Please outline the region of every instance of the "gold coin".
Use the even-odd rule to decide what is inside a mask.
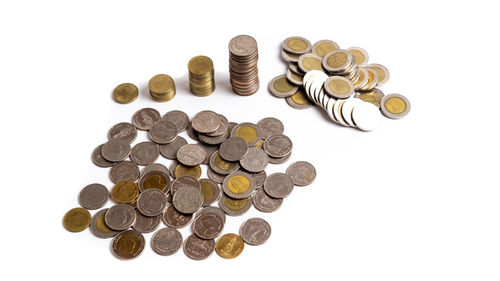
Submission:
[[[322,60],[320,57],[310,53],[307,53],[302,55],[299,59],[298,63],[299,69],[306,73],[309,71],[314,70],[322,70]]]
[[[240,255],[244,248],[244,241],[238,234],[229,233],[222,236],[217,240],[215,249],[218,255],[223,258],[228,259],[236,258]]]
[[[291,96],[292,101],[297,104],[300,105],[306,105],[310,104],[310,102],[307,96],[302,87],[301,87],[296,93]]]
[[[103,213],[97,218],[96,223],[96,227],[98,231],[105,234],[115,232],[115,231],[109,228],[106,224],[104,220],[105,213]]]
[[[199,181],[201,186],[201,190],[203,197],[203,206],[205,206],[209,205],[216,200],[219,196],[219,189],[218,184],[208,179],[203,179]]]
[[[191,59],[188,63],[188,69],[190,73],[199,75],[203,75],[212,71],[213,71],[213,64],[212,60],[208,57],[204,56],[196,56]]]
[[[324,57],[326,54],[335,50],[339,49],[339,48],[338,44],[330,40],[323,40],[316,42],[312,47],[312,53],[320,57]]]
[[[365,65],[368,61],[369,60],[368,53],[363,49],[359,47],[352,47],[348,49],[347,49],[354,57],[356,61],[356,65],[361,66]]]
[[[145,240],[143,235],[139,232],[135,230],[125,230],[117,235],[112,242],[112,251],[118,258],[125,259],[130,259],[138,256],[143,250],[145,246]]]
[[[176,89],[174,80],[169,76],[165,74],[158,74],[150,79],[148,85],[152,98],[156,101],[164,102],[170,100],[175,97]]]
[[[174,174],[176,178],[178,178],[184,176],[189,176],[199,179],[201,176],[202,171],[200,166],[199,165],[190,167],[188,166],[182,165],[184,164],[179,163],[175,169]]]
[[[133,203],[135,199],[136,200],[139,195],[139,188],[137,184],[135,182],[131,181],[120,181],[112,188],[111,193],[110,193],[113,200],[118,203]]]
[[[339,68],[344,66],[348,64],[349,60],[349,58],[347,54],[343,52],[336,52],[329,56],[326,61],[328,66],[332,67],[333,68]]]
[[[113,90],[113,99],[117,102],[122,104],[126,104],[131,102],[135,100],[138,96],[138,89],[134,84],[128,83],[124,83],[119,85]]]
[[[73,208],[66,213],[63,218],[63,225],[68,231],[73,232],[80,232],[86,229],[90,224],[91,220],[91,216],[89,211],[83,208]]]
[[[164,193],[168,183],[164,175],[160,172],[154,172],[154,171],[145,175],[145,177],[142,183],[142,186],[144,190],[152,188],[156,188],[162,190]]]
[[[401,98],[397,97],[391,97],[385,101],[385,108],[390,112],[394,114],[400,114],[406,110],[406,104]]]
[[[375,88],[370,91],[366,92],[358,92],[356,95],[356,97],[366,102],[367,102],[371,103],[379,108],[380,108],[381,101],[384,96],[384,93],[380,90],[376,88]]]

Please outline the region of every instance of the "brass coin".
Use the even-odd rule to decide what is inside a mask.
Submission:
[[[182,164],[179,163],[176,167],[174,171],[174,176],[177,178],[184,176],[189,176],[199,179],[201,176],[202,171],[200,166],[199,165],[190,167],[191,166],[186,166]]]
[[[123,259],[129,259],[134,258],[141,254],[145,246],[145,240],[143,235],[139,232],[135,230],[127,230],[120,233],[113,239],[112,244],[112,251],[114,255],[118,258]]]
[[[373,89],[378,83],[378,78],[377,73],[373,70],[369,68],[364,68],[364,69],[368,74],[368,79],[367,84],[359,89],[361,91],[368,91]]]
[[[139,195],[139,190],[138,186],[135,182],[131,181],[122,181],[115,184],[115,185],[112,189],[110,195],[111,193],[111,197],[115,202],[120,203],[125,203],[123,204],[131,203],[135,201]]]
[[[295,54],[288,52],[283,49],[281,51],[281,55],[282,59],[286,62],[298,62],[298,60],[301,54]]]
[[[313,54],[309,53],[308,53],[301,55],[298,62],[298,66],[300,70],[306,73],[309,71],[314,70],[318,70],[322,71],[322,58]]]
[[[386,83],[389,79],[390,78],[390,74],[388,70],[385,66],[378,64],[370,64],[365,67],[371,69],[376,72],[378,79],[377,86],[381,86]]]
[[[148,85],[150,92],[151,96],[157,101],[168,101],[172,99],[175,95],[176,89],[174,80],[168,75],[164,74],[158,74],[150,79]]]
[[[248,211],[252,204],[252,197],[240,199],[234,199],[227,196],[223,193],[220,198],[218,204],[220,209],[222,209],[227,215],[232,216],[239,216],[243,214],[247,211]]]
[[[256,145],[262,139],[260,129],[257,125],[251,123],[245,122],[246,123],[241,123],[233,128],[231,135],[233,137],[239,137],[243,139],[248,143],[249,147],[252,147]]]
[[[238,171],[233,173],[226,177],[223,183],[223,189],[227,196],[235,199],[239,199],[248,198],[255,189],[255,182],[250,174]]]
[[[63,218],[63,225],[68,231],[73,232],[80,232],[86,229],[90,224],[91,220],[91,216],[89,211],[83,208],[73,208],[66,213]]]
[[[380,108],[382,98],[385,96],[383,92],[379,89],[375,88],[370,91],[366,92],[357,92],[355,97],[360,99],[366,102],[368,102],[374,105],[379,108]]]
[[[340,99],[344,99],[349,97],[353,95],[354,91],[354,86],[350,80],[344,77],[340,76],[332,76],[328,78],[327,78],[324,83],[324,91],[330,96],[334,98]]]
[[[106,208],[95,213],[93,217],[89,228],[92,233],[97,237],[102,238],[110,238],[116,236],[119,232],[112,229],[107,226],[104,219],[106,212],[110,209]]]
[[[320,40],[313,45],[311,50],[313,54],[314,54],[320,57],[324,57],[326,54],[335,50],[339,49],[339,48],[338,44],[333,41],[329,40]]]
[[[293,37],[289,37],[284,40],[282,44],[284,50],[290,53],[297,54],[303,54],[309,52],[311,49],[311,43],[306,39],[302,37],[294,36]]]
[[[188,71],[193,74],[199,75],[203,75],[209,73],[207,72],[213,71],[214,68],[212,60],[208,57],[204,56],[196,56],[191,59],[188,63]]]
[[[398,119],[403,117],[408,114],[411,108],[411,104],[407,98],[399,94],[390,94],[383,97],[381,101],[381,110],[384,115],[390,118],[394,119]]]
[[[368,62],[369,58],[367,51],[359,47],[352,47],[347,49],[354,57],[356,61],[356,65],[360,66],[364,66]]]
[[[290,96],[297,91],[298,87],[298,86],[291,84],[287,78],[286,75],[279,75],[271,80],[269,83],[268,87],[271,94],[275,96],[280,98],[284,98]]]
[[[302,86],[303,84],[303,75],[300,75],[295,73],[289,69],[287,69],[286,74],[286,76],[289,82],[294,85],[298,86]]]
[[[238,257],[244,249],[244,241],[238,234],[229,233],[222,236],[217,240],[215,248],[216,251],[219,256],[226,259],[230,259]]]
[[[218,183],[210,179],[200,179],[199,181],[201,186],[201,190],[203,197],[203,207],[208,206],[214,202],[219,198],[220,194],[220,189]]]
[[[306,109],[312,107],[313,105],[307,96],[302,86],[292,96],[286,98],[286,100],[287,104],[296,109]]]
[[[113,90],[113,99],[117,102],[123,104],[127,104],[133,102],[138,96],[138,89],[134,84],[128,83],[124,83],[119,85]]]
[[[146,173],[142,176],[141,177],[139,181],[139,189],[142,191],[152,188],[160,189],[162,192],[167,193],[170,188],[171,183],[170,178],[167,173],[164,172],[166,171],[157,170],[153,170]]]
[[[355,90],[361,89],[367,86],[368,82],[368,73],[365,69],[359,68],[358,71],[358,76],[356,80],[353,83]]]

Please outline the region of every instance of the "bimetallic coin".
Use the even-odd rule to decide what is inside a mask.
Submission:
[[[141,192],[151,188],[157,189],[165,193],[167,193],[170,189],[171,183],[170,178],[167,173],[166,173],[162,170],[152,170],[142,175],[139,181],[139,188]]]
[[[175,228],[181,228],[187,225],[191,222],[193,215],[191,214],[184,214],[179,212],[175,209],[173,204],[172,204],[168,206],[166,210],[163,214],[162,218],[165,225]]]
[[[267,177],[266,171],[262,171],[257,173],[252,173],[251,175],[254,179],[255,184],[256,188],[256,189],[262,187],[263,183],[264,185],[265,180]]]
[[[252,147],[257,145],[262,138],[261,135],[260,128],[254,124],[248,122],[244,122],[239,124],[233,128],[231,132],[231,136],[234,137],[239,137],[243,139],[248,143],[249,147]]]
[[[232,162],[237,161],[243,158],[246,154],[248,150],[248,143],[243,139],[239,137],[231,137],[227,139],[220,145],[219,152],[219,154],[224,160]]]
[[[184,164],[177,163],[174,169],[174,177],[177,178],[184,176],[190,176],[199,179],[201,175],[202,171],[200,166],[193,166],[193,167],[182,165]]]
[[[216,251],[219,256],[225,259],[230,259],[238,257],[244,249],[244,242],[242,238],[238,235],[231,233],[229,233],[222,236],[217,240],[215,248]]]
[[[368,80],[365,86],[358,89],[361,91],[367,91],[371,90],[377,86],[378,82],[378,78],[377,73],[373,70],[369,68],[364,68],[368,75]]]
[[[204,145],[202,145],[202,146],[206,153],[206,155],[205,159],[202,164],[207,165],[209,165],[210,161],[210,158],[213,153],[218,150],[218,146]]]
[[[291,178],[287,174],[281,173],[275,173],[268,176],[265,182],[263,187],[265,192],[270,196],[276,198],[284,198],[288,196],[293,190],[294,184]]]
[[[357,79],[353,84],[355,88],[355,90],[359,90],[365,88],[367,85],[369,81],[369,76],[368,72],[364,69],[363,68],[359,68],[358,71],[359,74]]]
[[[88,210],[87,210],[83,208],[73,208],[66,213],[63,218],[63,225],[68,231],[73,232],[80,232],[86,229],[90,224],[91,220],[91,216]]]
[[[299,68],[297,63],[289,63],[288,68],[291,72],[301,76],[303,76],[307,73],[302,72]]]
[[[356,92],[356,93],[355,97],[360,99],[366,102],[368,102],[374,105],[378,108],[382,107],[381,106],[381,102],[382,98],[386,95],[379,89],[375,88],[370,91],[366,92]]]
[[[264,188],[259,188],[253,195],[253,204],[256,209],[262,212],[273,212],[280,208],[281,207],[283,200],[282,198],[274,198],[267,195],[263,189]]]
[[[145,216],[140,212],[136,209],[136,219],[133,225],[132,224],[132,228],[140,232],[141,233],[148,233],[152,232],[157,229],[161,221],[161,215],[159,215],[152,217]]]
[[[403,117],[408,114],[411,108],[411,104],[407,98],[399,94],[390,94],[383,97],[381,101],[381,110],[383,114],[387,117],[394,119],[398,119]]]
[[[184,253],[190,258],[194,260],[201,260],[205,259],[212,254],[215,248],[215,239],[202,239],[198,237],[194,234],[191,234],[186,240],[184,244],[183,249]]]
[[[313,105],[307,96],[302,86],[292,96],[286,98],[286,100],[287,104],[293,108],[298,109],[306,109],[312,107]]]
[[[159,155],[159,146],[156,144],[151,142],[145,141],[147,142],[142,142],[137,144],[132,148],[130,156],[130,159],[137,164],[145,166],[153,163],[158,159]]]
[[[241,225],[239,233],[241,237],[247,244],[252,245],[260,245],[266,242],[269,238],[271,234],[271,227],[268,222],[263,219],[259,218],[250,218]]]
[[[174,254],[179,250],[182,245],[182,241],[183,241],[181,233],[177,230],[173,228],[162,228],[155,233],[152,237],[150,242],[152,247],[153,251],[160,255],[164,256],[168,256]]]
[[[298,86],[302,86],[303,84],[303,75],[300,75],[293,72],[289,69],[287,69],[286,74],[286,76],[289,82],[294,85]]]
[[[144,108],[139,110],[134,114],[132,118],[132,122],[136,127],[137,129],[142,130],[149,130],[152,126],[155,123],[160,120],[161,116],[159,112],[156,110],[152,108]]]
[[[80,191],[79,195],[78,200],[81,206],[87,209],[91,210],[95,210],[100,208],[104,206],[108,200],[109,193],[108,189],[104,185],[95,183],[96,184],[90,184],[86,186]]]
[[[314,54],[320,57],[324,57],[327,54],[335,50],[339,49],[339,45],[333,41],[329,40],[320,40],[313,45],[311,50],[313,54]]]
[[[292,180],[294,185],[301,186],[306,186],[311,184],[314,180],[316,176],[316,170],[314,166],[308,162],[304,161],[298,161],[293,163],[287,168],[286,173]]]
[[[201,186],[201,190],[203,197],[203,205],[201,206],[208,206],[214,202],[219,198],[220,194],[220,189],[217,183],[217,182],[214,181],[210,179],[200,179],[199,182]]]
[[[284,127],[281,121],[273,117],[268,117],[261,120],[257,123],[257,125],[260,129],[262,139],[264,139],[264,140],[273,135],[278,135],[283,133],[284,131]]]
[[[286,76],[287,75],[279,75],[271,80],[268,87],[271,94],[279,98],[284,98],[289,96],[296,92],[298,88],[298,86],[291,84],[288,80]]]
[[[206,213],[213,213],[217,215],[222,219],[223,223],[227,222],[226,221],[226,215],[224,211],[218,207],[212,206],[208,206],[199,210],[196,214],[195,218],[196,218]]]
[[[239,216],[243,214],[247,211],[248,211],[252,204],[252,198],[234,199],[227,196],[223,193],[220,198],[218,204],[219,206],[227,215],[232,216]]]
[[[355,64],[355,59],[353,55],[346,50],[338,49],[326,54],[323,59],[322,64],[323,68],[330,72],[343,72],[347,70],[354,62]]]
[[[313,70],[322,70],[322,58],[313,54],[309,53],[307,53],[302,55],[299,59],[298,64],[299,69],[305,73],[310,71]]]
[[[112,251],[115,256],[120,259],[130,259],[139,256],[142,252],[145,246],[145,240],[143,235],[139,232],[135,230],[127,230],[122,232],[115,236],[112,242]]]
[[[109,140],[116,139],[121,139],[126,141],[129,143],[131,143],[136,139],[137,135],[137,131],[136,127],[132,124],[127,122],[122,122],[113,126],[108,132],[108,138]]]
[[[148,165],[141,170],[140,177],[141,177],[146,174],[153,170],[158,171],[164,172],[166,175],[170,176],[170,172],[169,172],[168,168],[163,165],[159,163],[155,163]]]
[[[177,127],[172,123],[168,121],[164,120],[160,120],[153,125],[149,131],[149,136],[151,140],[158,144],[165,144],[173,142],[176,139],[177,135]]]
[[[191,123],[193,127],[197,132],[202,133],[211,133],[217,130],[218,128],[221,124],[221,120],[218,114],[212,111],[211,111],[205,110],[207,111],[202,111],[195,115],[193,118]]]
[[[186,214],[191,214],[195,212],[202,206],[203,202],[203,196],[199,188],[191,186],[186,186],[176,191],[173,195],[173,200],[172,202],[175,208],[180,212]]]
[[[159,148],[160,154],[164,157],[168,159],[173,160],[177,159],[177,152],[179,148],[187,144],[187,142],[183,137],[179,136],[177,136],[177,137],[173,142],[166,144],[161,144]]]
[[[267,152],[269,156],[277,158],[285,157],[291,153],[293,145],[291,139],[284,135],[274,135],[265,140],[263,147],[266,152]]]
[[[293,37],[289,37],[284,40],[282,44],[283,49],[288,52],[290,53],[297,54],[303,54],[309,52],[311,49],[311,43],[306,39],[302,37],[294,36]]]
[[[217,214],[208,212],[196,217],[192,225],[192,231],[199,237],[205,239],[213,239],[220,235],[223,230],[224,226],[224,221]]]
[[[381,86],[385,84],[389,79],[390,78],[390,74],[388,70],[385,66],[378,64],[370,64],[365,67],[371,69],[376,72],[378,80],[377,82],[377,86]]]
[[[356,65],[361,66],[362,66],[366,65],[369,59],[369,57],[367,51],[359,47],[352,47],[347,49],[354,57],[356,61]]]
[[[222,184],[224,180],[227,175],[220,174],[216,172],[210,167],[208,167],[207,172],[207,174],[208,178],[219,184]]]
[[[210,160],[210,168],[215,172],[222,175],[227,175],[238,170],[240,166],[238,162],[228,162],[221,158],[218,151],[216,151],[211,155]]]
[[[96,165],[99,167],[107,168],[108,167],[112,167],[115,163],[107,160],[102,156],[101,152],[103,144],[101,144],[93,150],[91,157],[91,161]]]
[[[177,133],[180,133],[186,130],[190,122],[189,119],[188,115],[182,111],[178,110],[173,110],[168,112],[161,118],[164,120],[168,121],[172,123],[176,126],[177,130]]]
[[[126,159],[129,155],[131,151],[131,149],[130,144],[126,141],[122,139],[111,139],[106,143],[102,145],[101,152],[102,156],[107,160],[111,162],[120,162]]]
[[[139,190],[138,186],[135,182],[131,181],[121,181],[114,185],[114,186],[111,190],[111,194],[110,192],[111,197],[115,202],[120,203],[125,203],[123,204],[131,203],[135,201],[139,195]]]
[[[239,161],[240,165],[247,171],[256,173],[259,172],[264,171],[267,166],[269,162],[269,160],[268,156],[266,152],[260,148],[254,147],[250,148],[244,157]]]
[[[134,162],[128,161],[124,161],[116,164],[110,169],[109,174],[110,180],[115,184],[121,181],[127,181],[125,180],[134,181],[139,177],[140,172],[139,171],[139,167]]]
[[[324,89],[327,94],[333,98],[342,99],[348,98],[354,94],[354,86],[350,80],[344,77],[340,76],[332,76],[325,80],[324,85]]]
[[[203,148],[202,146],[195,144],[186,144],[178,149],[177,154],[177,160],[184,165],[189,166],[196,166],[202,164],[206,157],[206,152]]]
[[[353,107],[352,114],[352,119],[355,126],[359,129],[363,131],[371,131],[377,128],[381,121],[381,114],[379,108],[372,104],[367,102],[360,102]]]
[[[255,183],[252,176],[246,172],[237,171],[227,176],[223,183],[223,189],[226,195],[230,197],[235,199],[239,199],[248,198],[252,193],[255,188]]]
[[[138,91],[139,93],[137,86],[131,83],[122,83],[115,88],[112,95],[114,100],[119,103],[123,104],[127,104],[133,102],[138,96]]]
[[[281,51],[281,55],[282,59],[286,62],[298,62],[298,60],[301,54],[296,54],[290,53],[282,49]]]
[[[104,217],[106,225],[110,228],[114,230],[124,230],[130,227],[134,224],[136,218],[136,214],[134,208],[127,204],[117,204],[108,209]]]
[[[163,213],[163,212],[167,206],[167,199],[165,195],[161,190],[155,188],[147,189],[140,194],[137,200],[137,208],[139,212],[146,216],[151,217],[157,216]]]
[[[105,215],[108,210],[108,208],[101,210],[94,214],[91,221],[89,229],[96,237],[101,238],[110,238],[115,236],[120,232],[118,231],[113,230],[107,226],[104,220]]]

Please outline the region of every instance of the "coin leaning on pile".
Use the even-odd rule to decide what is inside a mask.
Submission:
[[[267,175],[265,169],[270,164],[281,164],[290,159],[293,146],[291,139],[284,134],[284,127],[281,121],[272,117],[264,118],[255,124],[247,122],[239,123],[229,122],[225,116],[209,110],[199,112],[191,119],[183,111],[173,110],[162,116],[154,108],[142,108],[133,115],[132,123],[122,122],[115,125],[108,131],[108,141],[92,150],[91,159],[99,167],[110,168],[109,178],[114,184],[110,189],[99,183],[89,184],[81,190],[78,199],[81,207],[71,209],[64,215],[63,226],[70,232],[80,232],[88,228],[98,238],[112,238],[111,249],[114,256],[120,259],[130,259],[139,256],[146,247],[145,233],[153,233],[150,242],[151,249],[159,255],[166,256],[173,255],[182,248],[185,255],[194,260],[201,260],[210,256],[214,251],[222,258],[229,259],[239,256],[246,245],[260,245],[267,241],[271,234],[271,225],[262,218],[250,218],[243,223],[238,234],[230,233],[223,234],[227,216],[241,216],[253,206],[261,212],[275,212],[282,204],[284,199],[291,194],[295,186],[308,186],[315,180],[316,172],[314,166],[305,161],[293,162],[284,172]],[[150,141],[134,143],[140,130],[148,134]],[[178,229],[189,226],[192,234],[184,240]],[[160,155],[172,161],[169,167],[156,162]],[[196,143],[190,143],[178,134],[185,132]],[[207,178],[201,178],[202,172],[201,165],[207,165]],[[113,204],[105,208],[110,197]],[[93,216],[88,210],[96,210]],[[167,226],[160,228],[162,222]]]

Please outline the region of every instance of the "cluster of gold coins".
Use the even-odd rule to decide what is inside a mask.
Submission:
[[[204,56],[196,56],[190,60],[188,64],[189,78],[189,83],[190,89],[193,94],[197,96],[207,96],[213,93],[215,89],[214,72],[214,68],[212,60],[208,57]]]

